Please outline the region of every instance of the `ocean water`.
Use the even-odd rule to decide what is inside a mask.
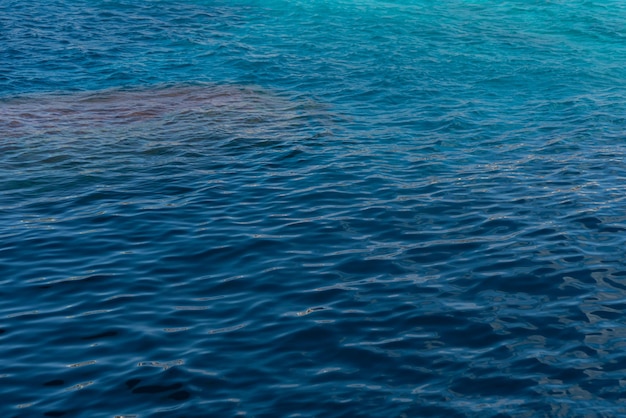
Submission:
[[[626,415],[626,3],[614,0],[178,0],[0,0],[0,416],[7,417],[614,417]]]

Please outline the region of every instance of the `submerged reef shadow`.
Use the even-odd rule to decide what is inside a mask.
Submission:
[[[200,84],[196,85],[177,85],[75,92],[45,93],[4,99],[0,99],[0,133],[5,138],[61,134],[84,134],[118,128],[126,130],[140,128],[146,124],[155,123],[162,125],[171,125],[181,121],[194,125],[215,126],[228,130],[229,126],[244,129],[268,122],[276,128],[287,125],[307,117],[315,117],[327,113],[323,106],[312,101],[293,100],[256,87],[233,85]]]

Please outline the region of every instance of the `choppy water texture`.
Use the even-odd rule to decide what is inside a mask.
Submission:
[[[626,160],[626,6],[617,0],[484,0],[260,0],[256,1],[2,0],[0,9],[0,416],[4,417],[201,417],[205,416],[436,417],[613,417],[625,414],[626,358]]]

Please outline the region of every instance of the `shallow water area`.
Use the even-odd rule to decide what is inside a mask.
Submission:
[[[0,6],[0,132],[0,409],[2,416],[116,417],[289,416],[440,416],[451,417],[619,416],[626,412],[623,405],[626,286],[625,136],[626,106],[626,8],[617,1],[364,1],[154,1],[128,0],[27,2],[12,0]]]

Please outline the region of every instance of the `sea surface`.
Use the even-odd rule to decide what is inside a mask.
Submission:
[[[0,0],[0,416],[5,417],[516,417],[617,417],[626,415],[626,2],[609,0]]]

